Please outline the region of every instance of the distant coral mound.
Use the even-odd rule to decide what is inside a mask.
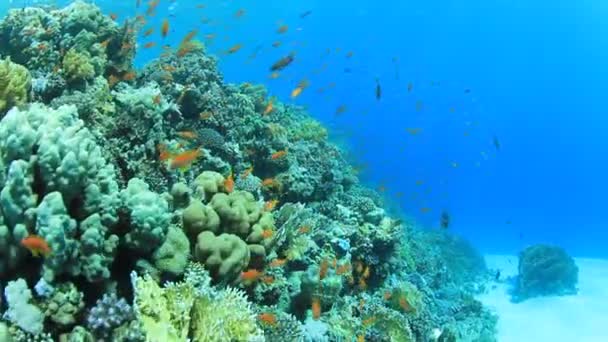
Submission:
[[[519,272],[513,293],[513,300],[517,302],[530,298],[539,296],[558,295],[576,294],[577,290],[576,286],[578,281],[578,269],[573,258],[561,247],[548,245],[539,244],[528,247],[521,252],[519,256]]]

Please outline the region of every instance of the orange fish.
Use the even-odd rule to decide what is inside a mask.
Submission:
[[[262,276],[263,272],[261,272],[255,269],[250,269],[241,273],[241,278],[242,280],[251,281],[256,281]]]
[[[116,13],[112,13],[111,12],[110,17],[112,20],[115,20],[119,17],[118,16]]]
[[[253,166],[250,166],[250,167],[244,170],[241,175],[241,179],[245,179],[246,178],[251,174],[253,170]]]
[[[392,296],[392,292],[388,290],[387,289],[384,293],[384,300],[390,300]]]
[[[262,186],[266,186],[268,187],[276,185],[274,178],[267,178],[262,181]]]
[[[190,140],[194,140],[198,138],[196,132],[190,131],[180,131],[176,134],[181,138]]]
[[[282,34],[287,32],[289,27],[287,26],[289,25],[284,25],[280,26],[277,30],[277,33]]]
[[[21,245],[26,248],[31,252],[33,256],[37,257],[41,255],[45,257],[48,257],[52,251],[45,239],[39,236],[35,235],[30,235],[21,240]]]
[[[291,93],[291,98],[295,98],[299,96],[303,90],[303,88],[299,87],[295,88]]]
[[[202,120],[206,120],[212,117],[213,116],[213,112],[209,111],[204,111],[199,114],[199,118]]]
[[[240,9],[235,12],[235,17],[239,18],[243,16],[247,12],[243,9]]]
[[[207,6],[204,4],[198,4],[197,3],[196,8],[201,9],[203,9]]]
[[[270,74],[269,77],[269,78],[274,79],[276,79],[280,77],[280,73],[278,72],[274,72]]]
[[[419,210],[423,213],[427,213],[431,211],[431,208],[425,207],[423,207]]]
[[[270,200],[266,202],[265,201],[264,207],[265,211],[270,211],[274,210],[274,209],[279,202],[279,200],[275,199],[271,200]]]
[[[156,42],[149,42],[145,44],[144,47],[144,48],[149,49],[147,48],[152,48],[156,46]]]
[[[267,115],[269,114],[274,110],[273,105],[273,101],[271,100],[269,100],[267,105],[263,113],[263,115]]]
[[[237,44],[228,49],[227,53],[232,54],[238,52],[242,47],[242,45],[241,44]]]
[[[131,81],[135,79],[136,77],[136,73],[133,71],[129,72],[127,72],[127,73],[123,75],[122,80],[127,81]]]
[[[286,259],[280,259],[278,258],[273,260],[269,263],[269,267],[281,267],[285,265],[287,261]]]
[[[259,320],[264,324],[267,325],[274,326],[277,324],[277,320],[275,315],[271,313],[262,313],[258,315]]]
[[[265,284],[269,285],[274,283],[275,278],[272,276],[263,276],[261,279],[261,281]]]
[[[160,1],[161,0],[153,0],[148,3],[149,5],[147,10],[146,11],[146,15],[151,16],[153,16],[155,12],[155,10],[158,5]]]
[[[226,192],[230,193],[233,192],[235,184],[235,183],[232,172],[231,172],[229,176],[224,180],[223,184],[226,191]]]
[[[312,300],[312,304],[311,306],[313,317],[314,320],[318,320],[320,318],[321,314],[321,306],[320,301],[318,297],[314,297]]]
[[[346,264],[339,265],[336,270],[336,274],[339,275],[341,275],[350,272],[351,266],[349,263],[344,263]]]
[[[310,232],[310,227],[308,226],[303,226],[299,228],[298,231],[299,234],[305,234]]]
[[[409,82],[411,83],[408,83],[407,87],[407,91],[410,92],[412,91],[414,86],[413,83]]]
[[[111,38],[109,38],[105,40],[100,43],[101,47],[106,48],[107,48],[107,47],[111,40]]]
[[[143,34],[144,37],[148,37],[149,36],[154,32],[154,28],[150,28],[146,30]]]
[[[188,168],[194,161],[200,157],[201,153],[200,147],[193,150],[189,150],[172,156],[168,159],[169,163],[169,169],[180,169],[184,170]]]
[[[262,231],[262,237],[265,239],[271,238],[272,237],[274,233],[273,230],[270,229],[266,229]]]
[[[282,42],[281,44],[281,41],[276,41],[272,43],[272,46],[276,48],[280,46],[281,46]]]
[[[153,102],[155,105],[159,105],[161,101],[161,95],[160,93],[153,98]]]
[[[412,311],[412,308],[405,295],[401,295],[399,299],[399,305],[404,311],[408,312]]]
[[[417,134],[421,133],[422,129],[420,128],[406,128],[406,131],[411,135],[419,135]]]
[[[271,159],[274,160],[280,159],[285,157],[287,154],[288,153],[287,150],[282,150],[275,152],[271,155]]]
[[[349,51],[346,56],[348,58],[350,58],[355,54],[351,51]]]
[[[110,88],[114,86],[114,85],[120,81],[120,80],[117,76],[113,75],[110,75],[108,78],[108,84]]]
[[[321,263],[319,269],[319,278],[320,280],[324,279],[327,274],[329,266],[329,265],[328,261],[324,259]]]
[[[169,30],[169,23],[168,19],[164,19],[161,26],[161,36],[164,38],[166,38],[168,34]]]
[[[370,274],[370,270],[369,266],[365,266],[365,268],[363,272],[362,277],[365,279],[369,278]]]
[[[338,115],[345,113],[347,110],[347,106],[345,105],[340,105],[336,110],[335,114]]]
[[[195,29],[195,30],[190,31],[184,38],[181,43],[182,45],[188,43],[195,37],[198,32],[199,31]]]
[[[212,40],[217,36],[214,34],[207,34],[203,37],[206,37],[204,38],[208,40]]]

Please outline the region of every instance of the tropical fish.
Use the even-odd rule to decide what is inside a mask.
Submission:
[[[411,135],[417,135],[423,130],[420,128],[406,128],[406,131]]]
[[[276,41],[272,43],[272,46],[276,48],[280,46],[281,46],[282,42],[281,44],[281,41]]]
[[[223,184],[226,191],[226,192],[230,193],[233,192],[235,184],[235,183],[232,172],[231,172],[229,176],[224,180]]]
[[[161,25],[161,36],[164,38],[166,38],[168,34],[169,30],[169,23],[168,19],[164,19]]]
[[[345,105],[341,105],[336,109],[335,114],[336,115],[340,115],[346,112],[347,110],[347,106]]]
[[[149,49],[147,48],[152,48],[156,46],[156,42],[149,42],[145,44],[144,43],[144,48]]]
[[[147,30],[143,32],[143,36],[146,37],[150,36],[154,31],[154,28],[148,28]]]
[[[380,100],[382,95],[382,91],[380,83],[378,78],[376,78],[376,82],[375,95],[377,100]]]
[[[319,267],[319,280],[323,280],[327,274],[329,268],[329,264],[327,260],[325,258],[321,263]]]
[[[277,33],[282,34],[287,32],[288,30],[288,25],[282,25],[277,29]]]
[[[493,138],[493,144],[498,152],[499,150],[500,152],[501,146],[500,142],[497,137],[497,136],[494,135]]]
[[[286,259],[280,259],[278,258],[273,260],[269,263],[269,267],[281,267],[285,265],[287,261]]]
[[[308,16],[312,13],[312,10],[308,10],[304,12],[303,11],[300,15],[299,14],[300,18],[304,18]]]
[[[241,273],[241,279],[247,281],[257,281],[263,274],[264,273],[255,269],[250,269]]]
[[[304,89],[300,87],[296,87],[291,93],[291,98],[295,98],[299,96],[303,90]]]
[[[245,15],[246,11],[244,9],[240,9],[235,12],[235,17],[239,18]]]
[[[295,55],[292,51],[288,56],[283,57],[277,61],[270,67],[270,71],[279,71],[283,69],[289,65],[294,61]]]
[[[242,47],[242,45],[240,44],[235,44],[235,45],[229,48],[227,52],[229,54],[233,54],[239,51]]]
[[[250,167],[244,170],[241,175],[241,179],[245,179],[246,178],[251,174],[253,170],[253,166],[250,166]]]
[[[320,299],[317,297],[313,297],[311,306],[312,314],[314,320],[318,320],[320,318],[321,314],[321,308]]]
[[[190,166],[195,160],[199,158],[202,153],[199,147],[196,149],[190,150],[171,156],[167,159],[168,163],[168,167],[171,169],[179,169],[184,170],[190,167]]]
[[[275,199],[267,201],[266,201],[264,205],[264,210],[267,211],[272,211],[276,206],[279,202],[279,200]]]
[[[266,229],[262,231],[262,237],[265,239],[271,238],[274,234],[274,231],[271,229]]]
[[[274,326],[277,324],[277,320],[276,315],[275,315],[272,313],[262,313],[258,315],[258,317],[261,322],[266,325]]]
[[[26,248],[31,252],[34,257],[42,256],[47,257],[51,254],[52,251],[48,244],[44,238],[36,235],[29,235],[21,240],[21,245]]]
[[[286,150],[282,150],[275,152],[271,155],[271,159],[274,160],[280,159],[284,157],[288,154],[288,151]]]
[[[410,92],[412,91],[414,86],[412,82],[408,83],[407,87],[407,91]]]
[[[450,223],[450,216],[448,212],[444,210],[441,214],[440,221],[441,228],[446,229],[449,227]]]
[[[273,102],[272,100],[273,99],[269,100],[267,104],[263,113],[263,115],[267,115],[271,113],[274,109],[273,106]]]

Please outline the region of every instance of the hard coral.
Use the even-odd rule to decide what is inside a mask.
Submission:
[[[14,106],[24,104],[27,100],[29,91],[31,84],[31,77],[29,71],[24,67],[18,64],[11,62],[9,58],[8,58],[3,61],[0,61],[0,119],[4,112]]]

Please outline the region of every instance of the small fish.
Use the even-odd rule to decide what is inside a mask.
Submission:
[[[261,281],[265,284],[269,285],[274,283],[275,279],[273,276],[263,276],[261,279]]]
[[[242,45],[240,44],[235,44],[235,45],[229,48],[227,52],[229,54],[233,54],[239,51],[242,47]]]
[[[280,25],[282,26],[278,27],[277,32],[279,34],[283,34],[287,32],[289,28],[288,25]]]
[[[264,206],[264,210],[269,212],[273,210],[279,202],[279,200],[275,199],[271,200],[270,200],[266,202],[265,202]]]
[[[377,100],[380,100],[382,95],[382,91],[380,83],[378,78],[376,78],[376,82],[375,95]]]
[[[280,77],[280,73],[278,72],[274,72],[270,74],[269,77],[269,78],[274,79],[276,79]]]
[[[304,18],[305,18],[311,14],[312,12],[312,10],[308,10],[304,12],[303,12],[298,16],[303,19]]]
[[[154,28],[149,28],[145,31],[144,31],[142,35],[145,37],[147,37],[151,35],[154,31]]]
[[[168,19],[164,19],[161,25],[161,34],[162,38],[166,38],[168,34],[169,30],[169,23]]]
[[[412,308],[406,297],[402,294],[399,299],[399,305],[405,312],[409,312],[412,311]]]
[[[274,110],[273,105],[273,101],[271,100],[269,100],[264,110],[263,115],[267,115],[271,113]]]
[[[129,71],[131,72],[128,72],[122,76],[122,80],[127,81],[131,81],[135,79],[136,77],[136,73],[133,71]]]
[[[320,299],[317,297],[313,297],[311,306],[312,314],[314,320],[318,320],[320,318],[321,314],[321,308]]]
[[[323,280],[326,276],[329,268],[329,264],[327,260],[325,258],[321,263],[319,267],[319,280]]]
[[[411,135],[415,135],[413,136],[420,134],[422,130],[421,128],[406,128],[406,131]]]
[[[147,49],[152,48],[156,46],[156,42],[149,42],[145,44],[144,43],[144,48]]]
[[[289,65],[294,61],[295,55],[293,52],[288,55],[284,57],[283,57],[277,61],[270,67],[270,71],[279,71],[283,69]]]
[[[495,281],[499,281],[501,276],[501,273],[500,269],[498,270],[497,271],[495,275]]]
[[[241,175],[241,179],[246,179],[253,171],[253,166],[250,166],[250,167],[244,170]]]
[[[276,267],[280,267],[284,266],[287,262],[287,260],[285,259],[280,259],[278,258],[273,260],[269,263],[269,267],[275,268]]]
[[[336,109],[335,114],[336,115],[340,115],[346,112],[347,110],[347,106],[345,105],[341,105]]]
[[[466,94],[468,94],[472,91],[469,89],[465,89],[464,92]]]
[[[239,18],[245,15],[246,11],[244,9],[240,9],[235,12],[235,17],[238,18]]]
[[[268,239],[272,237],[274,235],[274,231],[271,229],[266,229],[262,231],[262,236],[264,239]]]
[[[392,292],[388,290],[385,291],[383,296],[384,300],[390,300],[392,296]]]
[[[276,316],[272,313],[262,313],[258,315],[259,320],[265,325],[274,326],[277,324],[277,320]]]
[[[223,183],[225,191],[229,193],[233,192],[235,184],[235,183],[232,172],[231,172],[229,176],[227,177],[226,178]]]
[[[153,104],[158,105],[159,105],[162,99],[162,97],[160,93],[156,95],[153,99]]]
[[[291,98],[296,98],[302,93],[303,89],[304,88],[298,87],[296,87],[291,93]]]
[[[111,19],[115,21],[118,17],[119,16],[115,13],[111,13],[110,16]]]
[[[302,226],[298,229],[298,233],[301,234],[305,234],[310,232],[310,227],[308,226]]]
[[[200,157],[202,153],[199,147],[198,149],[190,150],[172,156],[168,158],[168,162],[169,169],[176,169],[185,170],[190,167],[190,165]]]
[[[241,273],[241,279],[247,281],[257,281],[263,274],[263,272],[261,272],[255,269],[250,269]]]
[[[274,160],[281,159],[285,157],[288,153],[288,151],[286,150],[282,150],[275,152],[271,155],[271,159]]]
[[[52,251],[48,244],[44,238],[36,235],[29,235],[21,240],[21,245],[30,251],[34,257],[42,256],[47,257],[51,254]]]
[[[282,42],[281,44],[281,41],[276,41],[272,43],[272,46],[276,48],[281,46]]]
[[[497,136],[494,135],[493,138],[493,144],[496,150],[499,151],[500,151],[501,147],[500,141],[498,140]]]
[[[423,207],[419,210],[423,213],[427,213],[431,211],[431,208],[427,207]]]
[[[407,91],[410,92],[412,91],[414,86],[412,82],[408,83],[407,87]]]
[[[441,228],[446,229],[449,227],[450,223],[450,217],[449,213],[445,210],[441,212],[440,222]]]
[[[199,118],[202,120],[206,120],[212,117],[213,116],[213,112],[211,111],[204,111],[199,114]]]

